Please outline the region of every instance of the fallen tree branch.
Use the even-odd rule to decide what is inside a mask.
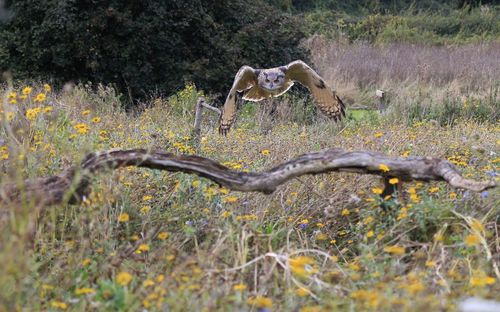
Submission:
[[[131,166],[195,174],[207,178],[234,191],[272,193],[280,185],[293,178],[309,174],[316,174],[337,171],[379,175],[387,179],[391,177],[397,177],[402,181],[418,180],[425,181],[435,180],[448,182],[452,187],[467,189],[472,191],[479,192],[496,186],[495,181],[476,181],[463,178],[455,166],[446,160],[427,157],[412,157],[404,158],[387,156],[380,153],[364,151],[351,152],[340,149],[333,149],[305,154],[271,169],[260,173],[234,171],[213,160],[193,155],[178,155],[161,152],[153,152],[141,149],[118,150],[88,154],[78,167],[72,167],[55,176],[25,181],[23,185],[6,185],[0,189],[0,203],[13,203],[30,202],[39,207],[81,199],[89,193],[90,178],[99,171]]]

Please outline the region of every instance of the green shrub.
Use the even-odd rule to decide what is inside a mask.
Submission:
[[[340,12],[327,10],[307,12],[304,16],[305,23],[304,30],[307,34],[320,34],[330,38],[344,37],[350,41],[367,41],[373,43],[382,43],[403,42],[423,44],[457,44],[472,43],[483,41],[500,40],[500,21],[497,17],[500,10],[499,6],[492,6],[469,10],[453,10],[446,14],[439,11],[437,13],[421,12],[414,14],[401,13],[389,14],[371,13],[358,16]]]

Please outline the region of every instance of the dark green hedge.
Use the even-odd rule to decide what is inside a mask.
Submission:
[[[285,14],[261,0],[244,1],[238,0],[151,0],[137,1],[115,0],[106,1],[94,0],[17,0],[7,4],[12,16],[0,25],[0,70],[11,70],[17,79],[44,77],[51,77],[60,82],[71,80],[113,83],[123,92],[130,92],[138,99],[153,91],[168,94],[174,92],[188,80],[210,93],[223,94],[227,92],[237,69],[244,64],[259,67],[275,66],[300,58],[307,58],[307,53],[298,45],[304,36],[295,17]]]

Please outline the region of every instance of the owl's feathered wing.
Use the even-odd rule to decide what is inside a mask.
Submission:
[[[345,105],[337,95],[336,92],[331,90],[324,81],[315,71],[302,61],[294,61],[286,66],[285,73],[285,79],[289,79],[300,83],[308,88],[311,92],[319,109],[326,115],[336,121],[338,121],[345,116]]]
[[[237,73],[234,80],[233,85],[226,99],[221,116],[220,120],[219,133],[226,136],[234,122],[236,114],[236,92],[241,92],[249,89],[257,85],[257,76],[256,70],[251,67],[247,66],[242,66]],[[257,94],[254,96],[258,96]]]

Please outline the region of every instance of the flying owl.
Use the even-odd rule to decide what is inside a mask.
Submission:
[[[333,90],[329,88],[321,77],[310,67],[302,61],[298,60],[290,63],[288,65],[269,69],[255,69],[249,66],[242,66],[236,74],[233,85],[226,99],[221,116],[220,121],[219,133],[226,136],[235,120],[236,112],[236,92],[245,92],[242,99],[250,101],[260,101],[268,98],[280,96],[284,93],[297,82],[307,87],[311,92],[319,109],[326,115],[338,122],[345,114],[345,105]]]

